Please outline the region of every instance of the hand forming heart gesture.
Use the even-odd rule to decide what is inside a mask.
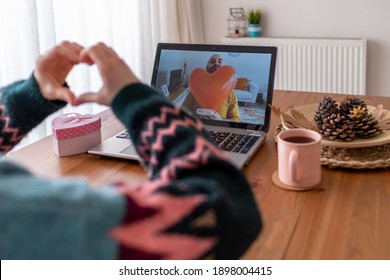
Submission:
[[[36,68],[34,72],[34,76],[44,97],[49,100],[61,100],[69,103],[73,105],[77,105],[89,102],[95,102],[109,106],[116,95],[122,88],[129,84],[139,82],[139,81],[130,69],[120,57],[110,48],[103,43],[99,43],[89,48],[83,48],[80,44],[64,41],[38,58],[36,64]],[[86,63],[90,65],[96,64],[102,77],[103,83],[102,88],[96,93],[91,92],[85,93],[77,97],[68,87],[64,86],[66,78],[75,65],[81,63]]]

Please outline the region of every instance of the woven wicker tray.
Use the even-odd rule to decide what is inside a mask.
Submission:
[[[361,169],[371,169],[386,168],[390,167],[390,144],[386,144],[382,145],[368,147],[358,148],[341,148],[333,147],[322,145],[321,150],[321,164],[330,168],[334,168],[338,167],[342,168]],[[277,141],[277,135],[284,129],[281,123],[276,128],[274,134],[275,141]]]

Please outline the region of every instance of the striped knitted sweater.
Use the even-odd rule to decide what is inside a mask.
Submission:
[[[148,86],[141,84],[134,84],[126,87],[117,95],[112,104],[113,112],[129,131],[149,176],[148,180],[135,187],[121,184],[91,187],[86,180],[78,178],[66,178],[55,180],[35,176],[23,168],[4,159],[0,160],[0,259],[7,259],[228,259],[236,259],[241,256],[260,232],[262,224],[258,209],[247,181],[240,171],[223,159],[221,153],[212,143],[200,123],[172,104]],[[50,114],[63,107],[65,103],[60,101],[50,102],[42,97],[33,75],[29,79],[15,83],[0,90],[0,150],[7,153],[21,138]]]

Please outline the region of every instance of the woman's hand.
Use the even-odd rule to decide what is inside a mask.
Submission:
[[[76,98],[73,92],[68,88],[64,86],[66,78],[74,66],[80,62],[80,52],[84,48],[76,43],[65,41],[51,49],[37,59],[34,75],[42,95],[49,100],[61,100],[74,105],[76,104]]]
[[[82,50],[80,54],[80,61],[91,65],[96,64],[100,72],[102,78],[103,84],[99,91],[95,93],[93,92],[85,93],[78,97],[77,104],[80,104],[88,102],[97,102],[97,103],[110,106],[114,98],[122,88],[130,84],[139,82],[139,81],[127,65],[117,54],[114,50],[102,43],[98,43],[92,47]]]

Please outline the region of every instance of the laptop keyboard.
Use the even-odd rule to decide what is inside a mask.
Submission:
[[[254,144],[259,138],[259,136],[254,136],[235,133],[223,132],[209,131],[209,135],[213,138],[216,144],[223,150],[233,152],[246,154],[251,149]],[[130,139],[130,135],[129,135],[128,131],[124,131],[115,136],[117,138],[126,139]]]
[[[126,130],[124,131],[123,131],[115,136],[117,137],[116,138],[126,139],[130,139],[130,136],[127,130]]]
[[[259,138],[259,136],[254,136],[234,133],[224,132],[209,131],[209,135],[213,138],[218,146],[223,150],[233,152],[246,154],[251,149],[254,144]]]

